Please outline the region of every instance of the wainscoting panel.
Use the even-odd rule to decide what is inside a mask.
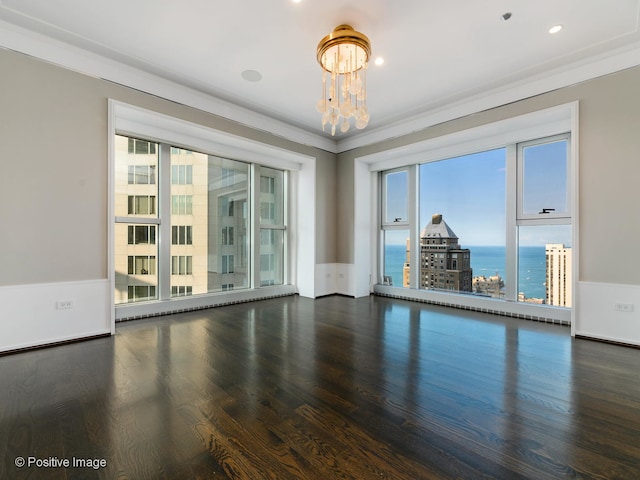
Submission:
[[[578,282],[578,302],[576,314],[576,335],[610,341],[636,345],[640,345],[640,286],[634,285],[627,285],[584,282]]]
[[[0,352],[32,347],[106,334],[111,334],[114,330],[109,307],[110,300],[109,281],[105,279],[88,281],[0,287]]]
[[[349,264],[333,263],[331,264],[317,264],[315,274],[315,291],[316,297],[326,296],[327,295],[338,294],[350,296],[355,296],[355,291],[353,285],[353,274],[354,264]]]

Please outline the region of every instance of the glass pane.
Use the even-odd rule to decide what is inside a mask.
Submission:
[[[115,215],[121,217],[157,217],[157,188],[156,174],[158,162],[157,143],[115,135]],[[157,298],[157,247],[156,242],[157,226],[116,223],[115,228],[114,252],[115,256],[115,304],[153,300]]]
[[[406,222],[408,219],[408,171],[398,171],[384,174],[384,196],[385,200],[384,213],[384,223],[389,224],[389,223]]]
[[[263,167],[260,167],[260,225],[284,225],[284,172]]]
[[[280,285],[284,284],[284,230],[260,229],[260,286]]]
[[[194,183],[196,178],[205,178],[209,184],[205,186],[208,193],[202,205],[208,210],[201,224],[206,240],[204,241],[207,260],[205,264],[207,271],[207,292],[214,292],[249,288],[249,255],[247,205],[249,165],[232,160],[209,156],[206,164],[208,171],[202,176],[194,166],[192,176]],[[191,233],[187,232],[187,240],[191,236],[194,246],[198,241],[198,220]],[[193,208],[194,214],[200,203],[194,196]]]
[[[149,142],[116,135],[115,142],[115,215],[120,217],[131,216],[157,218],[157,202],[158,188],[156,180],[156,174],[158,162],[157,144]]]
[[[542,226],[522,226],[518,228],[518,301],[524,302],[567,307],[572,307],[572,270],[571,225],[544,225]]]
[[[505,267],[505,178],[506,153],[504,148],[420,165],[419,172],[420,252],[419,288],[445,290],[495,297],[504,297]]]
[[[208,293],[208,270],[207,231],[208,208],[207,204],[208,192],[207,176],[208,164],[208,155],[180,148],[172,147],[170,156],[171,164],[171,190],[171,246],[170,250],[171,260],[170,276],[171,296],[183,296]],[[187,175],[188,170],[196,173],[191,176]]]
[[[384,232],[384,253],[383,284],[399,287],[410,287],[409,276],[410,271],[409,264],[410,236],[409,230],[388,230]]]
[[[156,225],[133,225],[122,223],[115,223],[115,304],[153,300],[157,298],[157,246],[155,240]]]
[[[569,209],[567,193],[567,162],[568,140],[563,140],[524,147],[522,153],[522,214],[527,215],[568,214]]]

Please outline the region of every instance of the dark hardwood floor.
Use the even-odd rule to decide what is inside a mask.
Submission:
[[[570,337],[569,328],[376,297],[355,300],[336,296],[315,300],[290,297],[118,324],[116,336],[0,357],[0,478],[121,479],[388,479],[630,479],[640,479],[640,350]],[[68,468],[56,466],[65,461],[71,462]],[[20,457],[28,464],[19,468]]]

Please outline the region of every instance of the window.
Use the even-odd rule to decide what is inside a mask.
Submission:
[[[572,261],[572,225],[570,196],[569,135],[560,135],[517,144],[518,199],[517,217],[518,273],[517,281],[518,301],[544,304],[563,307],[571,307]]]
[[[171,291],[171,293],[172,297],[187,296],[193,295],[192,294],[192,286],[172,286]]]
[[[385,225],[394,224],[407,224],[409,209],[408,203],[409,173],[407,169],[389,172],[383,175],[383,193],[384,217],[383,222]]]
[[[149,244],[154,245],[156,242],[156,225],[127,225],[128,239],[128,245],[138,245]]]
[[[128,275],[156,275],[156,267],[155,256],[128,256]]]
[[[133,138],[128,138],[128,153],[138,155],[156,155],[157,149],[157,144],[152,142],[147,141]]]
[[[221,261],[222,269],[221,273],[223,274],[227,274],[234,273],[234,256],[232,255],[222,255]]]
[[[518,220],[529,219],[569,218],[570,214],[570,203],[568,179],[569,175],[568,136],[564,135],[518,144],[518,169],[519,179]]]
[[[284,199],[285,195],[284,188],[285,176],[283,171],[260,167],[260,192],[259,196],[260,214],[260,286],[279,285],[284,284],[285,258],[284,254],[285,248],[285,206]]]
[[[171,183],[175,185],[189,185],[193,183],[193,165],[172,165]],[[175,150],[180,153],[186,154],[186,151],[182,150]]]
[[[193,199],[192,195],[172,195],[172,215],[192,215],[193,211]]]
[[[158,144],[116,135],[115,140],[114,196],[115,216],[114,234],[115,302],[121,304],[260,287],[265,277],[271,285],[282,285],[286,281],[285,270],[286,217],[285,212],[285,172],[203,153],[162,143]],[[269,271],[261,272],[259,262],[262,253],[267,253],[273,257]],[[251,240],[260,236],[263,229],[268,239],[264,246]],[[263,219],[260,214],[261,203],[269,203]],[[263,185],[268,192],[259,193]]]
[[[504,290],[497,288],[490,289],[485,287],[492,277],[499,283],[506,278],[505,265],[506,246],[505,229],[506,208],[505,193],[506,148],[501,148],[422,164],[418,166],[419,184],[418,190],[419,208],[419,237],[416,243],[419,247],[420,282],[417,288],[452,291],[504,299]],[[437,277],[431,280],[431,273],[437,273]]]
[[[193,256],[171,256],[171,275],[193,275]]]
[[[129,165],[128,170],[128,184],[156,184],[156,165]]]
[[[275,177],[261,176],[260,179],[260,193],[269,194],[275,194]]]
[[[128,198],[128,215],[156,215],[156,197],[149,195],[129,195]]]
[[[569,133],[520,143],[507,144],[502,148],[431,161],[380,172],[381,207],[380,212],[380,284],[438,291],[451,291],[475,296],[496,298],[542,305],[571,307],[571,254],[572,234]],[[415,194],[412,185],[418,185]]]
[[[171,227],[172,229],[172,245],[192,245],[193,241],[193,236],[192,231],[193,227],[190,225],[175,225]]]
[[[260,207],[260,213],[261,221],[265,223],[271,222],[275,221],[276,215],[276,208],[275,203],[271,202],[261,202]]]
[[[232,226],[227,226],[222,228],[222,235],[221,244],[226,246],[230,246],[234,244],[234,227]]]
[[[152,300],[156,298],[156,286],[139,285],[135,286],[130,284],[127,289],[127,298],[129,302],[143,301]]]

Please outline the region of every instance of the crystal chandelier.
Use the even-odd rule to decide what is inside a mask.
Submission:
[[[337,127],[343,133],[348,131],[350,127],[350,118],[354,117],[356,129],[362,129],[366,127],[370,117],[366,104],[366,72],[371,51],[369,39],[363,34],[354,30],[350,25],[339,25],[333,31],[319,42],[317,49],[317,59],[323,69],[322,82],[322,97],[317,103],[316,108],[322,115],[322,126],[323,132],[328,123],[331,128],[331,134],[335,135]]]

